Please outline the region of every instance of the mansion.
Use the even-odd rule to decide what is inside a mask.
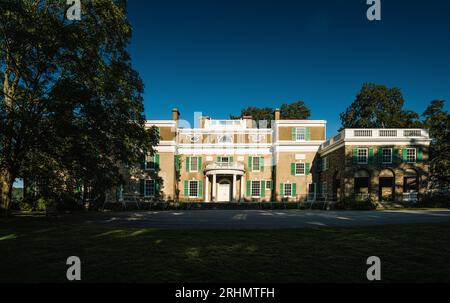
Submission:
[[[426,191],[428,174],[428,149],[431,141],[427,130],[419,129],[345,129],[327,141],[326,120],[282,120],[280,110],[276,110],[270,127],[257,127],[251,116],[236,120],[215,120],[208,117],[200,117],[199,128],[183,128],[179,126],[180,115],[177,109],[172,110],[172,120],[147,121],[147,127],[158,127],[161,142],[155,148],[156,153],[148,156],[132,173],[130,168],[124,169],[125,179],[129,180],[128,184],[116,189],[116,196],[119,201],[130,195],[138,196],[147,201],[214,202],[261,202],[280,201],[291,202],[325,200],[338,201],[346,197],[371,195],[375,201],[407,201],[417,199],[417,194]]]

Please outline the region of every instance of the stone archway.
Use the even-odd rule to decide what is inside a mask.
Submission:
[[[371,186],[371,182],[370,178],[371,178],[369,171],[365,169],[360,169],[354,173],[354,192],[356,195],[363,196],[369,195]]]

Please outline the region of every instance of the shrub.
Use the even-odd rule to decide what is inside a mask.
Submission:
[[[441,193],[436,193],[432,194],[428,194],[424,195],[420,198],[418,203],[417,205],[418,207],[437,208],[450,208],[450,196],[449,194]]]

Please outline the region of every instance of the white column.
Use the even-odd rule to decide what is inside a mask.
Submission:
[[[205,175],[205,202],[210,202],[209,199],[209,180],[207,175]]]
[[[240,200],[243,201],[244,197],[245,190],[244,186],[245,188],[245,179],[243,174],[241,177],[240,195]]]
[[[216,188],[217,190],[216,181],[216,175],[214,172],[213,177],[213,186],[212,184],[213,188],[212,201],[216,202]]]
[[[237,184],[236,174],[233,174],[233,186],[232,197],[232,201],[236,201],[237,200],[236,193],[236,182]]]

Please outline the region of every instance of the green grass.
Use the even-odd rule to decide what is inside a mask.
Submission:
[[[382,281],[415,282],[450,282],[450,223],[418,225],[383,226],[349,228],[330,228],[287,230],[255,230],[237,231],[215,230],[167,230],[128,228],[108,228],[85,224],[50,223],[41,218],[26,217],[0,220],[0,282],[64,282],[66,278],[66,259],[70,256],[80,256],[82,263],[82,280],[86,282],[349,282],[366,281],[366,259],[371,255],[379,256],[382,261]]]

